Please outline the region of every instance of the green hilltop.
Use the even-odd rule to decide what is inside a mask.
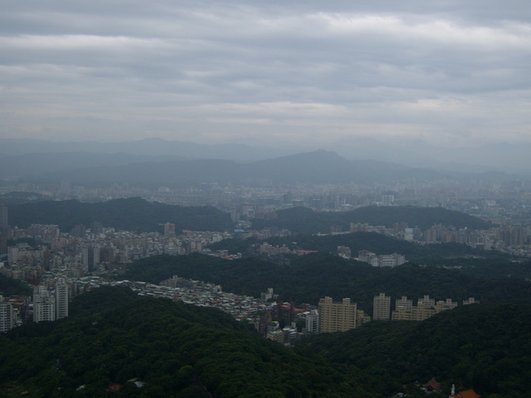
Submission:
[[[68,231],[77,225],[83,224],[87,226],[94,222],[98,222],[107,227],[143,232],[162,231],[161,223],[175,223],[177,232],[183,229],[222,231],[231,229],[233,225],[229,214],[209,206],[197,207],[185,207],[152,202],[137,198],[127,198],[94,203],[86,203],[75,200],[61,201],[45,201],[25,203],[11,206],[9,208],[10,224],[25,228],[31,224],[56,224],[64,231]]]
[[[438,224],[450,227],[477,229],[487,228],[492,224],[479,218],[460,212],[439,207],[391,206],[366,206],[351,211],[339,212],[319,212],[303,207],[297,207],[275,211],[276,218],[270,219],[256,219],[253,224],[256,228],[274,227],[287,229],[293,232],[302,234],[325,233],[329,232],[331,227],[338,226],[347,231],[351,223],[365,223],[372,225],[391,227],[401,223],[406,224],[410,227],[417,227],[425,229]]]

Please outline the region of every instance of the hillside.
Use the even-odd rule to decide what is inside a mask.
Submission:
[[[308,208],[300,207],[291,208],[277,211],[275,219],[267,220],[255,220],[254,224],[255,228],[275,227],[287,229],[295,233],[306,234],[321,233],[329,233],[332,226],[338,226],[347,231],[351,223],[364,223],[381,226],[392,227],[396,224],[406,224],[410,227],[417,227],[425,229],[437,224],[450,227],[475,229],[488,228],[490,224],[482,219],[459,212],[439,207],[426,207],[398,206],[388,207],[368,206],[345,212],[317,212]]]
[[[462,244],[452,243],[423,245],[398,239],[374,232],[353,232],[355,233],[328,235],[293,235],[286,238],[271,238],[264,240],[273,245],[285,245],[293,249],[315,250],[322,252],[336,254],[338,246],[345,246],[351,249],[352,256],[356,257],[361,250],[368,250],[378,254],[400,253],[406,256],[407,260],[422,263],[431,263],[444,261],[448,259],[476,257],[481,258],[509,258],[509,256],[499,252],[476,249]],[[253,246],[261,243],[254,238],[244,239],[229,239],[218,242],[210,246],[211,249],[218,250],[223,249],[233,253],[245,253]]]
[[[405,295],[415,298],[428,294],[437,299],[452,298],[459,301],[472,295],[483,302],[525,302],[531,295],[531,284],[522,278],[507,277],[498,271],[491,275],[482,273],[480,267],[477,271],[424,267],[409,264],[394,268],[376,268],[367,264],[344,260],[338,257],[324,254],[316,254],[291,258],[289,264],[279,264],[270,262],[263,259],[247,258],[231,261],[201,255],[179,256],[158,256],[139,260],[131,265],[123,278],[157,283],[174,275],[220,284],[224,290],[236,293],[258,296],[269,287],[273,287],[283,300],[316,304],[320,297],[327,295],[337,298],[350,297],[359,304],[362,309],[371,312],[373,296],[383,291],[395,298]],[[526,277],[531,276],[531,263],[521,265],[526,271]]]
[[[489,306],[481,304],[463,307],[437,315],[423,322],[375,322],[350,332],[316,336],[303,342],[297,350],[302,354],[308,352],[321,354],[336,366],[346,368],[346,372],[364,380],[367,385],[382,396],[389,396],[403,389],[403,384],[411,384],[417,381],[424,383],[434,377],[445,385],[447,392],[453,382],[459,388],[474,388],[483,398],[520,397],[528,396],[529,381],[531,377],[531,305],[495,305]]]
[[[56,224],[64,231],[69,231],[76,225],[80,224],[89,225],[93,222],[98,222],[107,227],[144,232],[157,231],[162,231],[161,223],[170,222],[176,224],[176,230],[188,229],[193,230],[228,230],[233,226],[229,215],[212,207],[185,207],[169,205],[156,202],[149,202],[139,198],[128,198],[95,203],[85,203],[74,200],[64,201],[45,201],[15,205],[9,207],[10,224],[25,228],[31,224]]]
[[[162,299],[140,298],[128,290],[113,288],[101,288],[74,299],[69,318],[53,323],[36,324],[19,328],[0,338],[0,395],[7,398],[24,395],[30,397],[97,397],[108,396],[107,389],[112,382],[123,387],[111,395],[118,397],[287,397],[311,397],[374,396],[360,388],[343,383],[344,376],[316,356],[302,356],[280,345],[263,340],[251,329],[218,310],[195,307]],[[145,385],[139,389],[129,380],[143,381]]]

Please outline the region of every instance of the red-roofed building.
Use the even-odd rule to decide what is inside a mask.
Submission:
[[[468,390],[464,390],[459,392],[454,395],[450,396],[450,398],[480,398],[482,397],[473,390],[474,389],[470,389]]]

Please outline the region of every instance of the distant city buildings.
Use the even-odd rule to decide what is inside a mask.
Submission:
[[[32,284],[38,284],[41,277],[48,272],[73,278],[96,273],[105,273],[142,258],[163,254],[182,255],[197,252],[229,259],[239,258],[239,255],[230,255],[226,252],[203,249],[207,245],[231,237],[231,233],[210,231],[183,231],[182,235],[168,236],[157,233],[137,233],[129,231],[119,231],[92,223],[91,225],[97,232],[78,226],[85,233],[81,236],[74,236],[69,233],[62,233],[56,225],[47,225],[33,224],[24,229],[15,227],[11,230],[12,238],[18,242],[7,247],[7,266],[0,269],[1,274],[18,279],[23,279]]]
[[[176,235],[175,224],[167,222],[163,226],[164,231],[163,229],[164,236],[169,237],[175,236]]]
[[[69,312],[69,287],[65,279],[66,278],[58,278],[52,289],[44,285],[35,286],[33,292],[33,322],[52,321],[68,317]]]
[[[356,259],[356,260],[367,263],[375,267],[393,267],[401,265],[407,262],[405,256],[397,253],[378,255],[372,252],[365,250],[360,250]]]
[[[347,246],[338,246],[337,248],[337,252],[338,256],[346,259],[350,259],[351,257],[351,249]]]
[[[436,301],[425,294],[424,298],[419,298],[416,306],[413,305],[413,301],[404,296],[396,300],[395,305],[395,309],[392,313],[392,320],[422,321],[440,312],[452,309],[457,307],[457,303],[452,301],[451,299]]]
[[[83,269],[85,273],[90,273],[96,270],[100,262],[100,248],[97,246],[88,245],[82,249],[82,263]]]
[[[54,294],[48,290],[47,286],[39,285],[34,288],[33,295],[33,321],[37,323],[44,321],[56,321],[56,305],[55,301],[56,299]]]

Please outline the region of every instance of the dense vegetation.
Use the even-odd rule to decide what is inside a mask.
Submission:
[[[421,323],[407,322],[375,322],[350,332],[316,336],[303,342],[298,349],[301,354],[319,352],[336,366],[344,368],[349,374],[356,375],[362,374],[365,385],[382,396],[390,396],[400,390],[403,385],[417,381],[424,383],[434,376],[444,383],[447,391],[453,382],[459,387],[474,388],[483,398],[520,397],[528,396],[529,381],[531,377],[531,304],[493,306],[473,305],[442,313]]]
[[[105,226],[121,229],[146,232],[153,231],[163,231],[160,224],[168,222],[175,223],[177,231],[184,229],[195,230],[228,230],[233,226],[229,215],[212,207],[184,207],[146,201],[139,198],[132,198],[93,203],[83,203],[75,200],[61,201],[45,201],[15,205],[9,208],[10,224],[25,228],[31,224],[56,224],[64,231],[69,231],[75,226],[80,224],[89,225],[94,222],[98,222]]]
[[[140,298],[127,289],[106,287],[78,296],[72,303],[70,317],[56,322],[27,325],[0,336],[0,396],[5,397],[98,397],[102,396],[135,397],[362,397],[366,398],[389,397],[400,391],[407,391],[411,397],[423,396],[414,385],[416,381],[423,383],[434,377],[441,381],[446,395],[433,394],[432,397],[446,396],[452,382],[459,388],[474,388],[485,398],[500,398],[527,395],[528,382],[531,377],[531,305],[473,305],[442,313],[423,322],[374,322],[349,332],[315,336],[304,340],[293,350],[264,340],[245,324],[240,324],[219,310],[194,307],[164,299]],[[119,385],[118,392],[106,392],[112,384]],[[141,388],[135,386],[134,380],[145,383]]]
[[[509,256],[499,252],[476,249],[462,244],[452,243],[423,245],[393,238],[382,234],[371,232],[357,232],[346,234],[324,235],[297,235],[284,238],[272,238],[265,240],[272,245],[285,245],[293,249],[297,248],[309,250],[314,250],[326,253],[337,253],[337,246],[348,246],[351,250],[352,256],[356,257],[361,250],[368,250],[378,254],[400,253],[406,256],[407,260],[422,263],[431,263],[435,262],[442,263],[447,259],[476,257],[481,258],[508,259]],[[232,253],[246,253],[253,245],[260,244],[254,237],[247,239],[231,239],[218,242],[210,246],[214,250],[225,249]]]
[[[311,234],[320,232],[325,233],[330,232],[331,227],[336,226],[348,231],[350,223],[365,223],[389,227],[402,223],[412,227],[417,227],[425,229],[437,224],[459,228],[481,229],[489,227],[490,223],[476,217],[467,214],[438,207],[430,207],[426,208],[409,206],[386,207],[368,206],[345,212],[317,212],[308,208],[300,207],[291,208],[277,211],[275,219],[258,219],[252,224],[257,228],[271,227],[284,228],[296,233],[305,234]]]
[[[32,290],[29,285],[22,281],[10,278],[0,273],[0,295],[6,296],[17,295],[22,295],[29,296],[32,294]]]
[[[280,345],[266,341],[245,325],[240,324],[219,310],[195,307],[163,299],[139,298],[126,289],[101,288],[78,297],[74,300],[69,318],[53,323],[34,324],[15,329],[5,336],[0,336],[0,395],[7,398],[24,395],[30,397],[97,397],[110,395],[120,397],[312,397],[375,396],[355,385],[345,383],[343,375],[314,355],[300,355]],[[113,394],[105,393],[112,382],[123,387]],[[138,388],[128,379],[145,382],[144,387]]]
[[[317,303],[320,297],[327,295],[335,298],[350,297],[364,309],[371,312],[373,296],[383,291],[395,298],[405,295],[415,298],[428,294],[437,299],[451,298],[461,300],[472,296],[484,302],[526,302],[531,296],[531,284],[523,279],[501,275],[500,270],[493,266],[496,271],[491,275],[481,272],[481,268],[474,270],[447,269],[440,267],[422,267],[411,264],[393,268],[376,268],[369,265],[324,254],[316,254],[299,257],[291,257],[288,264],[280,264],[257,258],[247,258],[231,261],[201,255],[179,256],[157,256],[137,261],[130,266],[123,278],[157,283],[174,275],[220,284],[226,291],[257,296],[268,287],[273,287],[283,300],[296,302]],[[520,264],[522,268],[527,270],[527,274],[531,274],[531,264]]]

